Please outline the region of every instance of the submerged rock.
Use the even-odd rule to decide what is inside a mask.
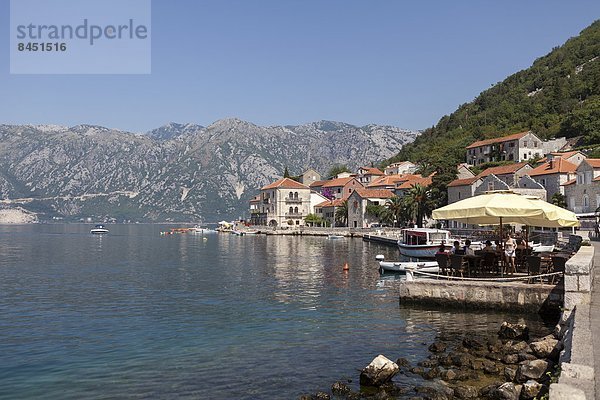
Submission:
[[[405,358],[401,357],[396,360],[396,364],[400,367],[408,367],[410,366],[410,362]]]
[[[531,361],[523,361],[519,366],[517,372],[516,380],[519,382],[525,382],[531,379],[539,379],[548,371],[550,366],[548,362],[544,360],[533,360]]]
[[[539,358],[546,358],[552,355],[557,356],[560,350],[558,346],[559,345],[559,341],[555,339],[553,335],[550,335],[545,337],[538,341],[532,342],[530,346],[534,355],[535,355]]]
[[[479,392],[477,388],[473,386],[466,385],[464,386],[458,386],[454,388],[454,394],[455,398],[462,399],[475,399],[479,397]]]
[[[334,395],[345,395],[351,392],[351,390],[347,385],[343,383],[338,381],[339,382],[336,382],[332,385],[331,390]]]
[[[426,398],[434,400],[442,400],[451,399],[454,394],[454,390],[447,386],[444,382],[439,380],[437,380],[430,382],[426,382],[421,385],[416,387],[415,390],[417,393],[426,395]]]
[[[429,351],[436,353],[440,353],[445,351],[447,349],[447,345],[445,343],[437,341],[438,342],[435,342],[431,345],[428,347]]]
[[[528,341],[529,337],[529,328],[524,324],[512,324],[508,322],[503,322],[498,333],[499,338],[504,339],[510,339],[515,340],[515,339]]]
[[[511,382],[507,382],[494,389],[490,390],[488,397],[495,400],[519,400],[521,388],[520,385],[516,385]]]
[[[540,392],[542,388],[542,384],[541,384],[536,381],[532,380],[527,380],[523,385],[523,387],[521,393],[521,399],[527,400],[536,398]]]
[[[399,372],[399,368],[397,364],[382,355],[378,355],[367,367],[363,369],[360,375],[360,384],[364,386],[379,386],[391,380],[392,377]]]

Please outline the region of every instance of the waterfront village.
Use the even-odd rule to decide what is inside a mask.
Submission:
[[[465,147],[465,161],[455,167],[454,179],[441,186],[447,197],[447,205],[427,206],[428,191],[435,189],[436,173],[423,173],[426,169],[409,161],[396,162],[381,168],[364,166],[353,172],[340,168],[324,177],[312,168],[297,176],[286,176],[261,188],[259,194],[250,201],[250,220],[246,225],[263,226],[265,232],[287,234],[314,234],[324,227],[331,237],[336,232],[397,246],[403,256],[436,259],[432,261],[385,261],[384,255],[377,255],[381,273],[400,272],[407,276],[397,284],[401,304],[428,304],[537,313],[555,313],[559,322],[552,335],[529,341],[526,325],[503,323],[499,333],[504,342],[484,344],[483,340],[465,338],[458,348],[445,357],[446,343],[434,343],[429,349],[433,354],[423,367],[409,367],[402,359],[396,364],[381,354],[361,372],[361,385],[380,386],[401,370],[450,383],[455,398],[534,399],[588,399],[595,398],[596,360],[591,332],[600,326],[600,313],[594,312],[598,300],[593,289],[594,244],[587,239],[598,239],[596,212],[600,204],[600,159],[588,158],[573,139],[541,140],[534,132],[528,131],[475,142]],[[477,387],[456,383],[461,372],[482,369],[485,375],[501,375],[501,382],[487,387]],[[543,218],[525,211],[545,208]],[[333,392],[348,389],[339,381],[332,388]],[[438,386],[434,394],[444,393],[448,386]],[[477,249],[470,248],[473,242],[479,238]],[[474,373],[475,380],[481,384],[481,375]]]
[[[423,199],[433,181],[434,173],[425,176],[419,173],[419,166],[409,161],[394,163],[382,169],[370,166],[361,167],[355,172],[345,171],[324,178],[313,168],[296,177],[284,177],[261,188],[259,194],[250,201],[250,224],[285,229],[309,226],[344,227],[353,228],[374,228],[389,226],[433,225],[435,221],[426,219],[430,214]],[[583,151],[573,150],[575,142],[562,138],[544,141],[529,131],[471,143],[465,150],[465,162],[456,166],[456,179],[447,184],[447,200],[449,204],[490,191],[506,190],[521,194],[533,196],[566,208],[576,213],[583,226],[588,228],[596,226],[595,211],[600,205],[600,159],[587,158]],[[468,228],[467,224],[454,221],[444,221],[448,228]],[[482,168],[490,163],[498,165]]]

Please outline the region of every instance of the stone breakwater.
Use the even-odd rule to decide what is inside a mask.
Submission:
[[[361,386],[360,391],[354,391],[348,386],[348,382],[336,381],[328,392],[322,391],[315,394],[301,396],[299,400],[332,399],[432,399],[439,400],[462,399],[498,399],[523,400],[540,398],[548,394],[550,384],[556,380],[558,358],[564,343],[553,334],[530,340],[528,326],[504,322],[496,335],[490,337],[467,332],[462,338],[454,335],[441,335],[429,347],[430,354],[428,358],[413,366],[404,358],[399,358],[394,362],[381,355],[375,358],[371,364],[362,370],[360,378]],[[409,385],[400,383],[405,380],[418,383]]]

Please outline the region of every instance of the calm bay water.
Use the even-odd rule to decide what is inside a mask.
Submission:
[[[427,356],[427,346],[440,332],[495,331],[503,320],[519,321],[519,317],[498,314],[414,309],[399,306],[393,276],[380,278],[374,256],[382,252],[389,259],[398,258],[397,250],[355,239],[332,240],[312,237],[296,237],[209,235],[206,240],[191,234],[160,236],[161,225],[112,225],[108,236],[91,236],[88,225],[30,225],[26,226],[0,226],[0,399],[58,398],[65,399],[152,398],[293,399],[304,393],[328,388],[334,381],[348,377],[356,385],[359,370],[380,353],[394,359],[401,356],[417,362]],[[535,332],[546,328],[534,315],[526,320]],[[341,271],[345,261],[351,266],[348,272]]]

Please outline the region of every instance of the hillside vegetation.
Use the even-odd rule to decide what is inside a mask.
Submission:
[[[482,93],[474,101],[462,105],[451,115],[442,117],[436,125],[426,130],[412,143],[404,146],[396,156],[388,160],[385,164],[403,160],[418,162],[426,169],[444,171],[465,160],[465,147],[473,141],[502,136],[512,133],[530,130],[543,139],[561,136],[571,137],[582,136],[580,143],[588,148],[594,148],[600,145],[600,21],[596,21],[577,36],[568,40],[565,44],[552,50],[549,54],[536,60],[530,68],[516,73]],[[591,152],[600,157],[600,147]],[[452,178],[446,173],[447,179]]]

